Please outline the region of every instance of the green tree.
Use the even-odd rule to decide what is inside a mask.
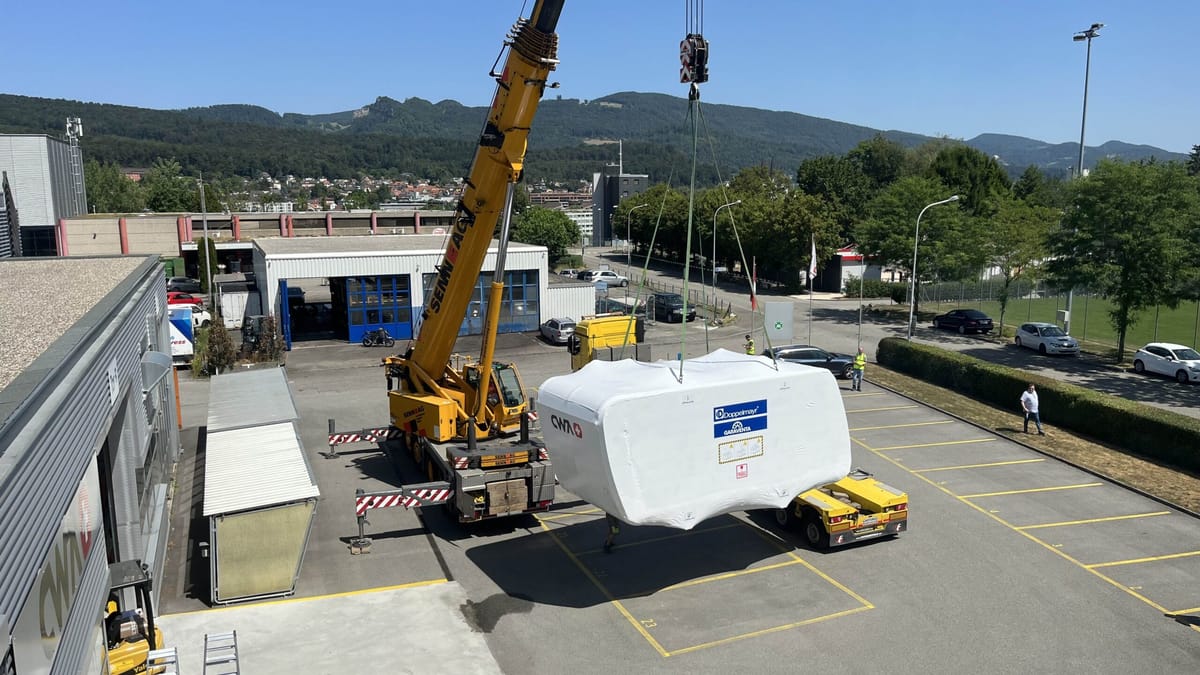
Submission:
[[[180,164],[173,159],[165,159],[160,157],[155,160],[153,165],[143,177],[142,181],[145,191],[147,207],[156,212],[200,212],[199,192],[195,179],[182,176]]]
[[[202,237],[198,243],[198,271],[202,292],[206,295],[210,293],[209,282],[210,277],[209,268],[210,263],[212,272],[215,275],[219,269],[218,264],[216,244],[212,238],[204,238]],[[208,256],[205,255],[205,247],[208,251]]]
[[[207,365],[209,369],[209,374],[217,375],[230,369],[237,361],[237,353],[227,330],[224,326],[223,321],[215,320],[206,330],[208,334],[207,347]]]
[[[1200,220],[1200,191],[1181,163],[1131,163],[1101,159],[1088,177],[1071,182],[1071,201],[1061,228],[1051,232],[1049,270],[1052,279],[1066,287],[1085,286],[1111,300],[1110,320],[1118,336],[1117,361],[1124,360],[1126,330],[1136,322],[1139,311],[1160,303],[1174,307],[1196,276],[1196,225]]]
[[[567,249],[580,241],[581,235],[577,224],[561,211],[540,207],[530,207],[515,220],[511,236],[512,240],[531,244],[545,246],[548,250],[550,264],[567,254]]]
[[[281,361],[285,350],[285,345],[274,315],[268,315],[262,320],[261,333],[255,345],[253,356],[255,361],[264,362]]]
[[[1010,193],[1010,184],[1006,173],[997,160],[964,144],[956,144],[943,149],[934,158],[929,172],[955,194],[959,194],[963,207],[970,213],[977,216],[990,215],[997,199]]]
[[[918,216],[927,205],[947,198],[952,193],[939,180],[927,177],[906,176],[885,188],[869,205],[869,217],[855,227],[855,239],[861,253],[883,265],[903,270],[911,277],[915,229]],[[979,271],[983,263],[979,224],[972,219],[966,218],[959,208],[951,204],[930,208],[921,219],[917,267],[918,281],[934,279],[955,280],[964,278],[971,270]]]
[[[877,187],[864,172],[859,164],[847,158],[828,155],[804,160],[797,170],[797,184],[800,190],[822,198],[829,204],[831,216],[837,224],[842,240],[846,241],[852,238],[853,225],[865,216],[867,204],[877,191]]]
[[[94,213],[133,213],[142,211],[145,207],[145,201],[140,184],[125,176],[118,166],[112,162],[101,164],[93,159],[86,162],[84,169],[86,191],[90,209]]]
[[[861,170],[874,184],[878,188],[891,184],[903,175],[906,155],[906,149],[901,144],[887,139],[877,133],[872,139],[860,143],[847,154],[847,159],[857,165]]]
[[[1055,210],[1030,204],[1020,199],[1010,198],[998,201],[996,212],[987,223],[988,236],[982,239],[986,258],[986,265],[999,269],[1003,281],[998,297],[1000,305],[1000,323],[1002,327],[1010,293],[1011,284],[1026,275],[1045,256],[1047,235],[1059,217]]]
[[[1200,145],[1193,145],[1191,153],[1190,151],[1186,165],[1188,174],[1193,176],[1200,175]]]

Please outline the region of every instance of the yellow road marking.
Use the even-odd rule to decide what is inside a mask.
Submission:
[[[960,498],[966,500],[985,497],[998,496],[1044,492],[1102,486],[1101,482],[1090,483],[1027,489],[974,494],[968,495],[959,495]]]
[[[1046,528],[1075,525],[1122,520],[1165,515],[1169,515],[1173,512],[1167,511],[1160,511],[1146,513],[1078,520],[1022,526],[1015,528],[1018,530],[1024,530]]]
[[[592,508],[581,511],[568,511],[566,510],[553,512],[549,515],[535,515],[539,521],[556,520],[574,516],[582,516],[602,513],[602,510],[598,508]]]
[[[552,529],[544,523],[538,522],[545,532],[549,534],[558,546],[584,575],[610,602],[660,655],[664,657],[669,657],[670,653],[662,647],[660,643],[651,636],[644,626],[637,620],[631,614],[592,573],[578,558],[554,533]]]
[[[1180,610],[1173,612],[1169,612],[1170,614],[1179,615],[1186,615],[1195,613],[1200,612],[1200,606],[1191,608]]]
[[[874,396],[882,396],[885,394],[882,392],[867,392],[859,393],[855,393],[845,394],[842,396],[845,398],[854,398]]]
[[[343,597],[421,587],[443,584],[450,581],[445,578],[440,578],[383,587],[378,587],[314,596],[296,597],[253,603],[255,607],[303,602]],[[182,616],[239,609],[247,605],[228,606],[216,607],[204,610],[196,610],[161,616]]]
[[[874,605],[850,589],[813,566],[796,554],[793,549],[786,547],[775,538],[766,532],[739,519],[738,522],[752,531],[801,564],[828,583],[832,585],[862,604],[866,608],[874,608]]]
[[[1045,461],[1045,457],[1036,459],[1016,460],[1008,461],[954,466],[920,469],[913,469],[912,473],[921,473],[965,469],[982,468],[1011,465],[1041,462]]]
[[[762,567],[752,568],[714,575],[678,583],[663,588],[658,592],[675,590],[699,585],[711,582],[734,578],[795,565],[802,561],[796,560],[790,560],[784,562],[767,565]]]
[[[1141,558],[1085,565],[1086,568],[1091,569],[1143,563],[1197,556],[1200,555],[1200,551],[1192,551],[1188,552]]]
[[[992,438],[971,439],[956,441],[950,441],[922,444],[917,444],[885,447],[874,449],[871,452],[879,453],[896,450],[956,445],[977,443],[990,442],[996,440],[993,436]]]
[[[1022,531],[993,512],[967,500],[927,477],[912,471],[896,460],[881,453],[856,438],[851,439],[868,451],[872,452],[901,469],[907,471],[921,480],[980,513],[1009,528],[1049,551],[1085,570],[1089,573],[1162,613],[1170,613],[1163,606],[1098,571],[1090,568],[1085,564],[1070,555],[1027,532]]]
[[[887,407],[852,410],[846,410],[847,414],[867,412],[872,412],[887,411],[909,409],[914,409],[920,407],[916,405],[901,405],[899,406],[893,406]]]
[[[810,619],[721,639],[674,650],[670,655],[678,655],[746,639],[788,630],[795,628],[849,615],[874,608],[871,606],[861,606],[839,612]]]
[[[849,431],[854,432],[873,430],[880,430],[900,428],[947,424],[953,423],[953,420],[941,420],[939,421],[932,421],[913,423],[864,427],[850,428]]]

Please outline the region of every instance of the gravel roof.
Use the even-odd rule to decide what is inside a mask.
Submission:
[[[0,391],[4,390],[19,374],[120,283],[146,261],[145,256],[104,258],[22,258],[0,259]]]

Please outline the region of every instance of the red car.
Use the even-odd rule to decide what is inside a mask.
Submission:
[[[167,293],[167,301],[169,305],[195,305],[202,308],[206,305],[203,296],[182,292],[172,291]]]

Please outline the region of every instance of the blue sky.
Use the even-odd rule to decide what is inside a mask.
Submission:
[[[1089,147],[1114,139],[1185,153],[1200,142],[1200,69],[1191,38],[1200,22],[1200,2],[1189,0],[1130,2],[1069,0],[820,2],[807,0],[708,0],[703,31],[711,43],[710,82],[702,87],[702,101],[800,113],[878,128],[969,139],[983,132],[1014,134],[1055,143],[1079,141],[1086,47],[1070,37],[1095,21],[1107,24],[1092,45],[1086,140]],[[250,103],[281,112],[324,113],[355,109],[382,95],[396,98],[453,99],[468,105],[488,105],[494,87],[487,75],[505,34],[522,7],[522,0],[312,2],[308,0],[212,0],[202,3],[136,0],[113,3],[61,0],[57,2],[12,2],[0,15],[6,37],[0,43],[0,92],[167,109],[226,103]],[[561,67],[553,74],[562,87],[549,95],[590,99],[621,91],[658,92],[686,97],[686,87],[678,83],[678,43],[686,31],[685,2],[660,0],[567,0],[559,26]]]

